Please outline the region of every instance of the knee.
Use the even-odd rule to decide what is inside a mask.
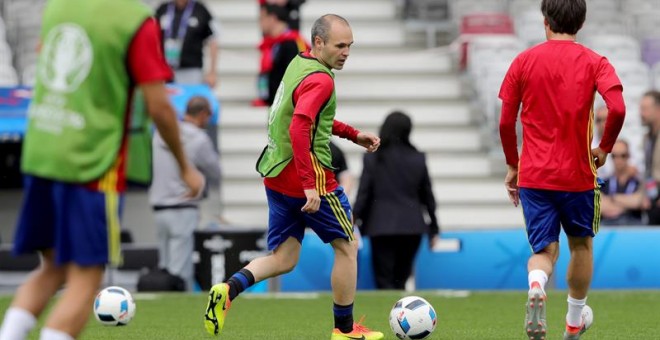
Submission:
[[[64,285],[66,278],[66,271],[64,267],[58,267],[51,263],[42,262],[42,263],[37,269],[37,273],[40,277],[44,278],[44,281],[47,281],[58,287]]]
[[[358,241],[350,241],[342,240],[333,244],[334,249],[337,256],[341,256],[353,260],[357,261],[358,247]]]
[[[282,254],[284,255],[276,256],[277,260],[278,268],[278,275],[285,274],[291,272],[295,267],[298,261],[298,255],[296,254]]]

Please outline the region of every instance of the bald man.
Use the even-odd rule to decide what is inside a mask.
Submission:
[[[179,276],[185,281],[188,290],[192,290],[194,282],[192,254],[193,256],[194,242],[193,234],[199,223],[200,217],[199,206],[202,196],[192,197],[184,195],[184,186],[178,175],[178,170],[175,166],[173,155],[164,142],[160,134],[156,133],[152,140],[153,160],[152,168],[153,178],[149,193],[149,200],[154,212],[159,243],[159,268],[166,269],[172,274]],[[208,189],[219,187],[220,171],[219,158],[211,140],[205,130],[211,116],[211,107],[206,98],[199,96],[191,98],[187,105],[186,113],[179,125],[181,140],[190,164],[194,165],[205,177]]]
[[[226,315],[232,301],[242,292],[257,282],[289,272],[297,265],[306,226],[310,227],[322,241],[331,245],[335,255],[331,278],[333,297],[334,328],[330,339],[383,339],[383,333],[373,331],[353,321],[353,308],[357,279],[357,241],[353,232],[351,208],[343,188],[339,186],[333,172],[330,144],[331,134],[348,139],[372,152],[377,150],[380,140],[376,135],[360,131],[335,119],[336,104],[333,69],[341,70],[347,60],[353,40],[352,31],[346,19],[329,13],[316,20],[312,28],[311,40],[314,44],[311,51],[298,54],[290,63],[283,77],[270,110],[268,144],[257,163],[257,169],[264,178],[269,208],[268,243],[270,254],[254,260],[223,283],[211,287],[205,318],[205,327],[210,334],[217,335],[223,328]]]

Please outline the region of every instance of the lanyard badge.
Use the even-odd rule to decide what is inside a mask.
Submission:
[[[180,20],[176,37],[174,36],[172,28],[174,25],[174,2],[172,2],[168,5],[167,12],[167,17],[170,21],[165,33],[164,51],[166,60],[169,66],[173,68],[178,68],[180,62],[183,43],[188,27],[188,22],[191,16],[195,0],[189,0],[189,1],[185,8]]]

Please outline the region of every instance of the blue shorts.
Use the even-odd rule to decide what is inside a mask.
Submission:
[[[113,191],[107,192],[95,191],[78,184],[65,183],[26,175],[24,181],[23,202],[15,236],[13,251],[16,255],[54,248],[56,263],[60,265],[72,262],[82,266],[103,265],[108,263],[117,264],[121,261],[119,217],[123,199],[118,193]]]
[[[528,239],[534,253],[538,253],[552,243],[558,242],[561,226],[569,237],[594,237],[598,230],[600,222],[600,188],[581,192],[570,192],[538,189],[520,188],[520,198],[526,225]]]
[[[339,238],[351,241],[354,240],[353,228],[350,205],[342,187],[338,187],[336,190],[321,197],[321,202],[319,210],[312,214],[302,212],[301,208],[306,204],[306,198],[291,197],[266,188],[269,210],[268,244],[269,250],[274,250],[290,237],[294,237],[301,243],[304,236],[305,228],[310,227],[325,244]]]

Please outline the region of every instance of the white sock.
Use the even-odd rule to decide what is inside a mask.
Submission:
[[[568,312],[566,316],[566,321],[569,326],[574,327],[582,327],[582,311],[586,303],[587,298],[581,299],[581,300],[573,298],[569,295],[567,300],[568,304]]]
[[[34,315],[24,309],[15,307],[10,307],[6,312],[2,326],[0,329],[0,340],[19,340],[26,339],[28,334],[35,326],[37,321]]]
[[[531,287],[533,282],[537,282],[539,283],[542,290],[545,291],[545,286],[548,280],[548,276],[547,275],[544,271],[539,269],[535,269],[535,270],[530,271],[528,275],[528,283],[531,290]]]
[[[68,334],[64,332],[55,329],[49,328],[43,328],[41,331],[39,340],[73,340],[75,339]]]

